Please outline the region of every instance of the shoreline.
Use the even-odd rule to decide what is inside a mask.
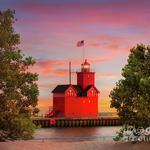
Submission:
[[[106,141],[68,141],[60,141],[42,140],[27,140],[29,141],[19,140],[21,141],[16,141],[0,142],[0,150],[38,150],[60,150],[58,149],[65,150],[106,150],[128,150],[149,150],[150,144],[150,142],[144,142],[133,144],[130,142],[124,142]]]

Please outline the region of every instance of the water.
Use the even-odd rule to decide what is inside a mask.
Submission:
[[[69,141],[85,141],[95,140],[108,141],[113,140],[113,137],[115,137],[117,131],[119,131],[120,127],[116,127],[117,126],[113,127],[95,127],[73,128],[45,128],[37,129],[34,135],[34,139],[37,140],[46,140]]]

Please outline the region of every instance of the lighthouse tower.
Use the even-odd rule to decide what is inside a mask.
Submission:
[[[95,73],[93,72],[91,72],[90,68],[90,64],[86,61],[88,60],[86,58],[85,61],[82,65],[81,63],[81,71],[79,72],[77,72],[77,85],[80,85],[81,86],[83,90],[85,90],[87,86],[92,85],[94,86],[95,82]]]
[[[56,88],[52,91],[53,95],[53,111],[54,117],[58,117],[75,118],[87,118],[85,117],[96,118],[98,115],[98,96],[99,92],[97,88],[95,86],[95,72],[91,71],[90,65],[86,59],[81,65],[81,67],[80,71],[77,72],[77,84],[75,85],[69,84],[61,85],[57,85]]]

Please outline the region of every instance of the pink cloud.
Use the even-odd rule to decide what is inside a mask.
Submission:
[[[147,12],[149,9],[148,4],[150,4],[149,2],[141,3],[136,1],[128,2],[121,2],[123,1],[115,3],[102,3],[104,4],[99,3],[95,3],[88,5],[87,3],[86,5],[82,4],[71,4],[67,3],[57,4],[51,3],[44,5],[46,4],[32,3],[34,2],[27,3],[20,5],[17,6],[17,10],[18,9],[22,11],[26,11],[32,14],[33,15],[38,14],[38,18],[47,18],[48,21],[49,19],[49,26],[53,25],[60,26],[60,22],[62,27],[67,26],[73,26],[90,23],[97,23],[121,26],[128,26],[132,25],[141,26],[146,25],[148,28],[148,22],[150,21],[145,22],[145,19],[149,17],[149,15]]]
[[[37,62],[37,66],[44,68],[50,68],[54,66],[64,66],[65,64],[64,60],[40,60],[38,61]]]
[[[104,73],[96,73],[96,76],[99,77],[103,77],[107,78],[108,77],[113,77],[111,78],[116,77],[117,77],[121,74],[114,72],[106,72]]]
[[[139,1],[134,1],[125,3],[116,1],[118,3],[95,3],[83,5],[83,4],[80,5],[76,3],[72,4],[70,3],[58,4],[50,3],[46,5],[41,3],[27,2],[21,5],[17,5],[17,9],[25,13],[29,14],[33,17],[27,17],[23,18],[19,21],[18,25],[26,27],[31,27],[32,32],[29,31],[23,34],[23,48],[27,51],[34,52],[38,49],[40,45],[43,45],[43,51],[47,54],[51,52],[55,53],[56,51],[59,52],[62,46],[64,54],[70,51],[74,51],[75,42],[82,37],[88,43],[86,47],[99,50],[114,51],[114,52],[108,55],[112,56],[117,54],[116,50],[124,53],[128,53],[130,48],[135,44],[141,42],[145,42],[146,37],[148,39],[150,34],[149,29],[149,22],[150,24],[149,15],[148,2],[144,1],[144,3],[139,3]],[[143,32],[141,33],[135,33],[130,32],[126,34],[120,33],[107,33],[107,30],[111,27],[111,31],[123,31],[128,28],[132,27],[133,31],[137,28]],[[100,32],[101,30],[105,30],[101,33]],[[90,28],[91,26],[96,28]],[[95,33],[96,30],[99,33]],[[146,32],[144,31],[148,28]]]
[[[34,72],[36,72],[42,76],[43,75],[52,75],[63,76],[67,76],[68,74],[68,65],[70,60],[72,63],[72,71],[76,72],[75,71],[77,70],[74,68],[80,68],[81,63],[82,63],[84,62],[80,59],[73,58],[71,59],[54,60],[38,60],[34,67],[29,68],[29,71]],[[107,55],[105,56],[107,57],[101,58],[95,58],[88,60],[92,66],[97,63],[99,63],[111,61],[111,60],[113,57],[112,55],[109,59]]]
[[[37,61],[37,64],[34,64],[36,65],[30,68],[29,67],[29,71],[33,72],[37,72],[40,76],[45,75],[51,75],[64,76],[66,75],[68,71],[64,69],[58,69],[54,68],[57,66],[61,66],[61,67],[65,65],[65,62],[62,60],[49,60],[45,61]]]
[[[85,41],[85,47],[87,51],[89,60],[92,66],[96,65],[104,68],[106,67],[111,70],[114,66],[111,64],[115,61],[119,64],[123,61],[129,52],[129,49],[133,46],[138,43],[143,43],[148,42],[149,37],[150,33],[150,26],[149,28],[150,20],[149,21],[150,14],[149,7],[150,1],[142,1],[134,0],[123,2],[121,1],[105,3],[80,4],[74,3],[75,4],[68,3],[56,4],[52,3],[46,4],[34,2],[27,2],[21,5],[17,5],[17,10],[22,12],[22,15],[18,21],[17,26],[22,32],[21,40],[23,49],[29,53],[37,56],[38,58],[37,63],[31,70],[38,73],[42,77],[52,75],[54,80],[59,79],[60,83],[62,80],[62,78],[67,78],[68,74],[68,63],[71,59],[72,63],[72,68],[80,68],[80,64],[82,63],[80,56],[82,50],[75,48],[77,40],[84,39]],[[104,71],[104,73],[96,72],[96,76],[99,78],[113,78],[117,79],[119,75],[119,69],[118,64],[118,72],[109,71],[111,72]],[[51,88],[59,83],[54,82],[49,84],[50,81],[45,82],[39,81],[39,86],[42,88]],[[101,96],[107,98],[111,87],[106,87],[109,89],[102,89]],[[104,65],[109,62],[110,68]],[[110,85],[113,83],[111,81]],[[101,62],[103,65],[102,67]]]

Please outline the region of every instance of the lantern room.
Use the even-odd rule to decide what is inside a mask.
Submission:
[[[82,64],[81,65],[81,71],[84,72],[89,72],[90,70],[90,65],[87,61],[87,59],[84,60],[86,61]]]

